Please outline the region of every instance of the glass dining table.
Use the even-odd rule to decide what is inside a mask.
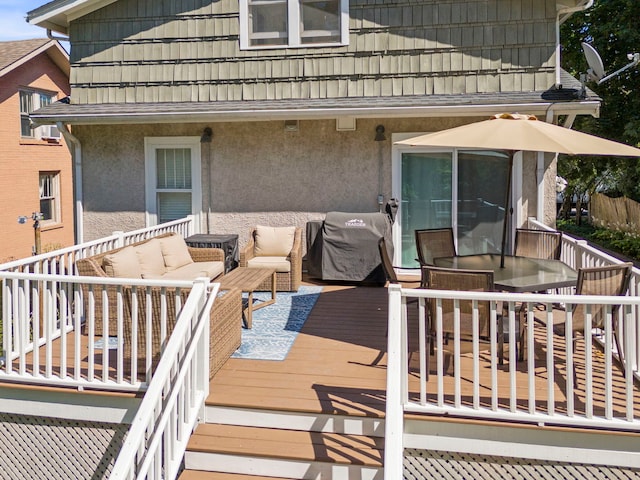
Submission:
[[[516,293],[535,292],[552,289],[575,286],[577,282],[577,272],[566,264],[559,260],[542,259],[514,256],[505,256],[504,268],[500,266],[501,254],[479,254],[448,257],[434,258],[434,266],[449,268],[475,270],[492,270],[494,274],[494,284],[496,289]]]

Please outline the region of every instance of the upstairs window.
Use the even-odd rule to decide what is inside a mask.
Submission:
[[[30,90],[21,90],[19,93],[20,103],[21,137],[25,138],[46,139],[56,139],[60,138],[60,134],[55,126],[46,125],[34,128],[29,117],[30,113],[36,110],[52,103],[55,99],[55,95],[47,92],[42,92]]]
[[[348,0],[240,0],[241,35],[240,36],[241,48],[270,48],[344,45],[348,44]]]

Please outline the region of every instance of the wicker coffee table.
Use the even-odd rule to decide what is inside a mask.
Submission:
[[[253,311],[275,303],[276,299],[276,270],[271,268],[258,268],[239,267],[224,275],[220,281],[220,289],[225,290],[237,288],[248,294],[248,305],[246,309],[245,320],[246,328],[252,328],[252,315]],[[271,299],[258,303],[254,305],[253,298],[253,293],[260,284],[271,277]]]

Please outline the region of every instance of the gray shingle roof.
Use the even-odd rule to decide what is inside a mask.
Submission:
[[[8,67],[22,58],[51,41],[46,38],[42,39],[34,39],[15,41],[0,42],[0,71]]]

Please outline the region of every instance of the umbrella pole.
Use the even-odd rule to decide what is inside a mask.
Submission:
[[[509,161],[507,183],[506,195],[505,202],[505,211],[503,223],[503,227],[501,247],[501,255],[500,268],[504,268],[505,262],[505,254],[508,222],[511,215],[510,212],[511,182],[513,165],[514,151],[509,151]]]

